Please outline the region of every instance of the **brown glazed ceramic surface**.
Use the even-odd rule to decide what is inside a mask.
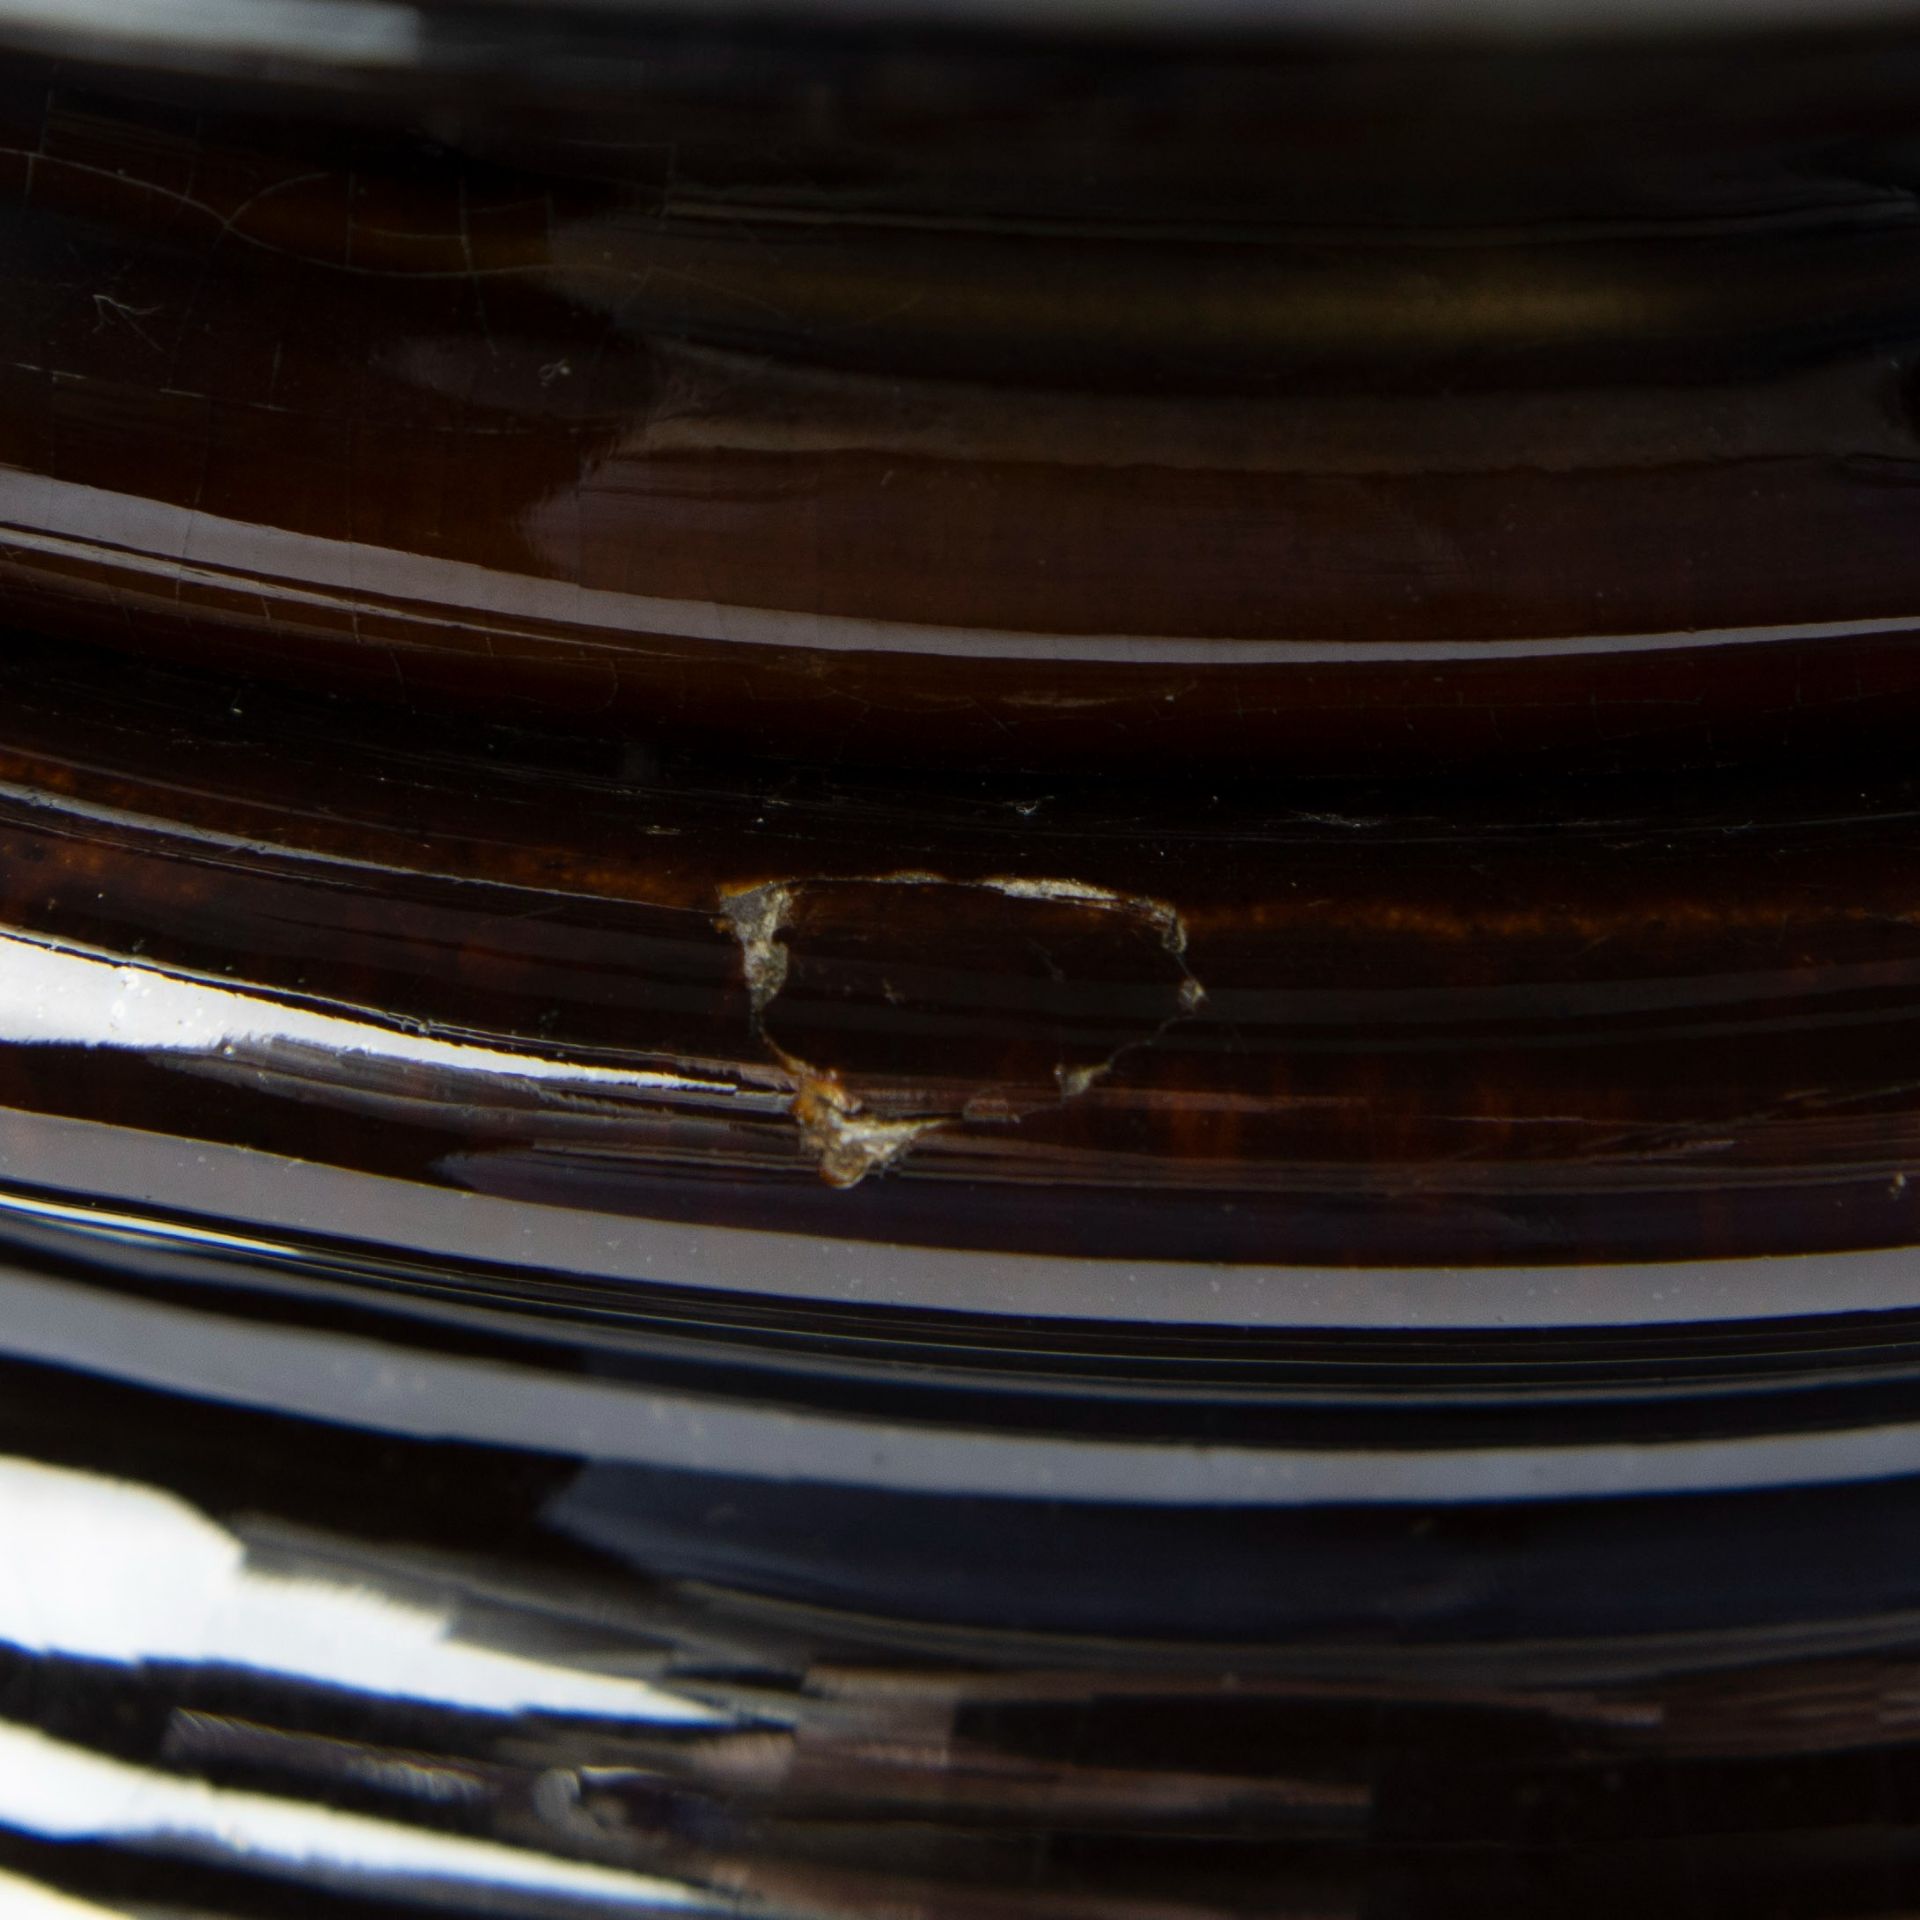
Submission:
[[[7,671],[0,865],[15,985],[0,1054],[9,1107],[170,1131],[532,1201],[894,1241],[1137,1257],[1348,1265],[1637,1259],[1891,1246],[1912,1234],[1920,812],[1904,775],[1775,774],[1707,783],[1588,782],[1289,800],[1264,792],[868,780],[676,767],[525,732],[448,736],[271,692],[74,669],[22,640]],[[66,1024],[34,1025],[42,993],[72,997]],[[96,1006],[120,964],[131,1012]]]
[[[919,763],[1127,766],[1164,759],[1326,774],[1522,762],[1716,761],[1910,726],[1920,579],[1914,555],[1912,40],[1900,32],[1564,45],[1046,41],[603,24],[598,60],[482,51],[425,81],[382,73],[264,101],[251,84],[12,62],[0,99],[0,183],[10,296],[0,322],[0,546],[13,618],[80,637],[415,703],[520,712],[755,751]]]
[[[350,0],[246,0],[73,19],[0,0],[0,1915],[0,1919],[1070,1920],[1891,1915],[1919,1903],[1920,1071],[1920,493],[1915,484],[1920,36],[1892,14],[1841,31],[1382,20],[785,18]]]

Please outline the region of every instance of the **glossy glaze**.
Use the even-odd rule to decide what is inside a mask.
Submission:
[[[1056,35],[351,4],[328,33],[281,8],[237,51],[129,15],[80,46],[0,3],[0,89],[0,868],[0,1915],[740,1915],[795,1920],[1889,1914],[1915,1903],[1920,1287],[1914,1259],[1920,810],[1911,764],[1912,40],[1906,31],[1473,43],[1056,27]]]
[[[232,83],[13,64],[0,108],[9,303],[0,327],[0,505],[12,616],[106,642],[425,703],[520,712],[769,754],[1107,768],[1183,760],[1338,774],[1521,761],[1705,762],[1900,733],[1913,719],[1915,644],[1911,41],[1897,33],[1538,48],[902,41],[872,30],[753,41],[666,25],[627,33],[592,73],[528,46],[524,71],[377,77],[349,95],[314,84],[289,117]]]
[[[1916,816],[1904,774],[1827,770],[1700,786],[1560,783],[1406,796],[1063,789],[984,781],[905,785],[650,762],[553,737],[390,729],[371,711],[67,663],[21,642],[9,671],[4,868],[13,979],[0,1064],[21,1152],[40,1112],[175,1134],[544,1204],[886,1241],[1170,1259],[1404,1265],[1775,1254],[1901,1244],[1911,1233]]]
[[[1478,1912],[1494,1900],[1532,1912],[1883,1912],[1913,1887],[1911,1478],[1775,1492],[1560,1501],[1531,1497],[1205,1511],[1082,1505],[1033,1485],[1014,1502],[834,1500],[795,1446],[792,1472],[743,1478],[610,1461],[565,1414],[579,1365],[547,1362],[549,1437],[527,1448],[398,1430],[421,1346],[404,1338],[370,1369],[325,1324],[324,1268],[175,1256],[171,1273],[109,1241],[27,1235],[9,1225],[8,1323],[17,1342],[38,1294],[75,1348],[67,1366],[9,1364],[0,1420],[0,1492],[21,1562],[0,1593],[8,1697],[0,1738],[0,1860],[26,1879],[111,1903],[158,1900],[225,1917],[373,1899],[379,1912],[739,1911],[822,1916],[926,1905],[963,1913]],[[218,1375],[271,1391],[248,1330],[267,1330],[312,1380],[374,1389],[355,1414],[314,1421],[220,1389]],[[642,1378],[671,1353],[657,1336],[601,1349],[595,1372],[657,1431]],[[1325,1422],[1337,1399],[1267,1367],[1264,1397]],[[189,1395],[130,1384],[169,1346],[199,1370]],[[1911,1400],[1911,1359],[1881,1326],[1877,1391]],[[148,1315],[143,1338],[116,1360],[104,1332],[132,1306]],[[1460,1398],[1475,1365],[1471,1348],[1428,1372]],[[1626,1386],[1589,1342],[1588,1402]],[[1516,1455],[1535,1446],[1509,1382],[1503,1404]],[[1215,1392],[1213,1421],[1247,1425]]]

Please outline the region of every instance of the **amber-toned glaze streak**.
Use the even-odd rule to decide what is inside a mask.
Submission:
[[[1116,766],[1175,759],[1347,774],[1506,760],[1713,760],[1901,730],[1920,690],[1912,400],[1920,260],[1910,213],[1914,45],[1894,35],[1479,52],[1310,46],[1032,49],[835,34],[739,53],[723,34],[659,28],[598,71],[306,95],[297,116],[261,111],[244,87],[14,64],[0,93],[0,241],[10,292],[0,334],[0,551],[13,618],[119,645],[425,702],[852,759]]]

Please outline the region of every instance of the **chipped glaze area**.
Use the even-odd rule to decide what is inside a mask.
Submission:
[[[1884,1250],[1911,1242],[1919,1078],[1903,1051],[1920,968],[1915,796],[1896,767],[1407,790],[1197,788],[885,776],[651,757],[575,735],[488,731],[123,665],[20,644],[7,664],[0,786],[4,1130],[40,1166],[40,1121],[105,1124],[378,1175],[384,1184],[611,1216],[986,1252],[1304,1269],[1565,1265]]]
[[[869,1100],[924,1101],[927,1090],[912,1085],[865,1096],[850,1089],[836,1070],[817,1067],[770,1037],[767,1013],[788,978],[788,931],[805,890],[827,888],[837,897],[873,887],[976,888],[1014,900],[1040,902],[1135,920],[1154,930],[1167,953],[1181,963],[1183,977],[1176,991],[1178,1008],[1143,1037],[1124,1041],[1104,1057],[1088,1062],[1057,1061],[1052,1071],[1062,1100],[1076,1099],[1109,1073],[1122,1053],[1156,1043],[1174,1021],[1197,1010],[1206,990],[1185,964],[1188,932],[1170,903],[1071,880],[1003,876],[957,881],[935,873],[897,873],[770,882],[723,894],[722,919],[740,945],[743,972],[757,1030],[795,1084],[792,1112],[829,1185],[847,1188],[892,1163],[951,1114],[879,1117],[869,1110]],[[1020,1115],[1005,1091],[988,1082],[966,1096],[956,1117],[1013,1121]],[[1008,939],[1021,943],[1033,938],[1016,922],[1008,927]]]

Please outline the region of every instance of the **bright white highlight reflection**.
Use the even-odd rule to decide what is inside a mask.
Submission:
[[[318,1012],[220,984],[43,944],[14,933],[0,934],[0,1042],[115,1047],[146,1053],[174,1053],[199,1057],[257,1056],[267,1047],[288,1046],[319,1051],[330,1057],[356,1056],[396,1066],[519,1078],[589,1091],[726,1093],[732,1084],[654,1070],[591,1066],[414,1033],[345,1014]]]
[[[132,1665],[166,1661],[234,1668],[489,1714],[563,1714],[680,1724],[713,1722],[713,1712],[643,1680],[601,1674],[455,1640],[450,1610],[401,1602],[369,1589],[308,1574],[268,1573],[250,1565],[240,1540],[171,1494],[138,1484],[11,1458],[0,1459],[0,1641],[28,1652]]]
[[[420,1882],[530,1891],[577,1906],[684,1911],[709,1905],[694,1889],[677,1883],[556,1858],[501,1844],[434,1833],[298,1801],[212,1786],[202,1781],[146,1770],[52,1738],[33,1729],[0,1721],[0,1825],[55,1840],[118,1841],[192,1854],[266,1872],[293,1872],[322,1884]],[[97,1920],[100,1909],[49,1906],[44,1920]]]
[[[127,1920],[125,1909],[105,1907],[89,1900],[82,1900],[11,1873],[0,1871],[0,1912],[9,1920]]]
[[[217,54],[223,58],[302,57],[340,66],[403,67],[418,59],[422,44],[421,24],[416,9],[379,0],[0,0],[0,28],[61,34],[84,44],[107,38]]]

